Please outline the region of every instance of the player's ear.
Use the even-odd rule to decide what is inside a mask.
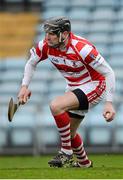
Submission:
[[[64,31],[62,34],[63,39],[64,38],[68,35],[68,31]]]
[[[64,31],[63,33],[65,36],[68,35],[69,32],[68,31]]]

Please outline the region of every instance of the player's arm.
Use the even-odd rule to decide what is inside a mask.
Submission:
[[[105,103],[103,115],[104,117],[108,122],[113,120],[115,115],[115,110],[113,106],[113,100],[115,89],[115,77],[114,73],[112,69],[109,65],[104,59],[102,63],[102,64],[97,67],[96,70],[101,73],[101,74],[105,76],[106,80],[106,103]]]
[[[31,96],[31,93],[29,89],[28,88],[33,76],[33,75],[38,63],[42,60],[46,59],[47,57],[46,51],[44,47],[44,41],[40,41],[36,49],[34,48],[33,47],[30,51],[31,55],[25,66],[24,75],[22,80],[22,84],[19,92],[18,97],[20,104],[25,104],[30,96]]]
[[[115,76],[113,71],[111,67],[110,66],[95,48],[93,48],[89,54],[89,59],[88,57],[84,60],[87,60],[88,64],[94,69],[104,76],[106,80],[106,103],[105,103],[103,115],[104,117],[108,122],[113,120],[115,115],[115,111],[113,105],[113,100],[115,89]]]
[[[38,63],[40,59],[40,58],[36,53],[35,47],[34,49],[33,47],[30,51],[31,55],[25,66],[23,79],[22,80],[22,84],[18,95],[19,103],[21,104],[25,104],[30,96],[31,96],[31,93],[29,89],[28,88],[28,87],[30,83],[35,70]]]
[[[86,64],[90,66],[95,70],[97,71],[104,76],[105,76],[106,82],[106,103],[105,103],[103,115],[107,121],[112,121],[115,115],[115,111],[113,105],[113,98],[115,90],[115,76],[113,71],[111,67],[110,66],[100,54],[93,45],[89,44],[87,44],[83,49],[85,50],[80,51],[80,54],[85,64]]]

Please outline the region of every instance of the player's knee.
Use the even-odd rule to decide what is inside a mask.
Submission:
[[[64,105],[63,107],[61,100],[60,102],[60,98],[58,98],[54,99],[52,102],[51,100],[50,107],[51,111],[54,115],[62,113],[64,110]]]

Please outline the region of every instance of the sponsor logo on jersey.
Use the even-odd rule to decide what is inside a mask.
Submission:
[[[51,61],[52,62],[58,64],[62,64],[72,67],[76,68],[82,66],[83,65],[81,61],[70,60],[64,57],[57,57],[49,56],[49,57]]]
[[[58,64],[59,60],[53,57],[52,57],[51,61],[56,62],[57,62]]]

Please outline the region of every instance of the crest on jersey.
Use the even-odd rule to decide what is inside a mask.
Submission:
[[[93,54],[88,55],[94,60],[95,60],[97,56],[96,56]]]
[[[73,61],[73,66],[76,67],[77,67],[77,65],[75,61]]]

